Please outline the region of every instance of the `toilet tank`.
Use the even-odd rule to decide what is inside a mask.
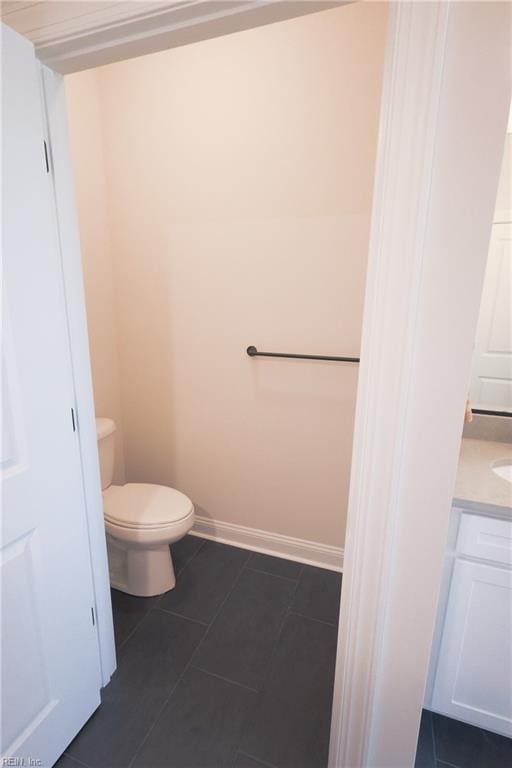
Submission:
[[[114,434],[116,429],[115,422],[109,418],[101,417],[103,418],[96,418],[96,425],[101,482],[101,487],[103,491],[112,484],[114,467],[115,445],[114,447],[115,439]]]

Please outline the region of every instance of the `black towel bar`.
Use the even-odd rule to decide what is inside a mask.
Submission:
[[[360,363],[360,357],[338,356],[315,355],[291,353],[271,352],[259,352],[255,346],[249,346],[246,351],[250,357],[254,357],[258,356],[269,357],[303,359],[344,362]]]

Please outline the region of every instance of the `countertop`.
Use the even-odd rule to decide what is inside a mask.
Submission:
[[[495,461],[505,459],[512,459],[512,444],[467,438],[463,438],[461,446],[455,492],[455,503],[469,501],[484,505],[512,509],[512,484],[501,478],[492,471],[492,465]]]

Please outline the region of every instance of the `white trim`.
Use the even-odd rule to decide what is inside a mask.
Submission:
[[[353,454],[329,765],[333,768],[400,768],[413,765],[427,672],[462,428],[464,406],[507,118],[510,85],[508,5],[477,3],[392,3],[384,79]]]
[[[199,537],[237,546],[242,548],[336,571],[343,571],[343,549],[336,547],[253,528],[200,516],[196,516],[196,520],[191,534]]]
[[[106,543],[99,469],[94,407],[80,247],[74,199],[74,189],[71,171],[67,129],[67,117],[63,76],[41,66],[54,188],[55,212],[58,225],[66,303],[68,330],[70,340],[72,371],[78,421],[78,431],[93,580],[102,684],[107,685],[116,667],[116,660]]]
[[[91,16],[87,14],[80,19],[74,18],[65,23],[51,25],[46,32],[40,28],[28,33],[27,37],[34,37],[36,55],[44,64],[61,73],[65,74],[232,33],[340,6],[354,0],[264,0],[239,0],[238,4],[226,3],[212,3],[202,0],[182,3],[148,3],[148,10],[142,13],[139,6],[128,18],[124,3],[118,3],[119,8],[107,8]],[[11,12],[6,18],[16,29],[16,12]],[[97,26],[90,26],[95,18]],[[50,38],[53,27],[55,36]]]
[[[501,223],[512,223],[512,209],[497,209],[495,212],[493,222],[494,224]]]

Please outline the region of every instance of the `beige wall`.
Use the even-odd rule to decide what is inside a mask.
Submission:
[[[116,302],[126,476],[128,480],[170,483],[190,495],[202,513],[216,519],[338,546],[343,545],[358,367],[347,364],[248,359],[244,348],[253,343],[261,349],[355,355],[359,349],[386,20],[386,6],[365,2],[105,67],[98,73]],[[83,75],[68,78],[74,129],[89,105]]]
[[[116,326],[113,266],[110,242],[102,131],[98,87],[99,73],[96,69],[75,75],[72,81],[66,83],[70,140],[79,222],[94,393],[96,412],[98,416],[112,416],[119,426],[116,436],[115,482],[123,483],[125,479],[120,388],[118,366],[118,350]]]

